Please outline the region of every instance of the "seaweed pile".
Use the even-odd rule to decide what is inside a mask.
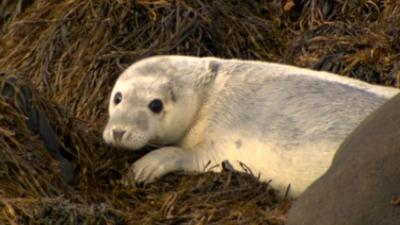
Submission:
[[[400,76],[399,58],[400,48],[400,6],[396,1],[370,0],[339,0],[331,1],[313,0],[233,1],[213,0],[99,0],[95,1],[75,0],[19,0],[15,1],[1,1],[0,14],[0,130],[0,224],[285,224],[285,215],[292,201],[288,199],[278,199],[267,183],[261,183],[248,175],[228,171],[218,174],[208,173],[190,176],[178,173],[170,174],[146,188],[126,188],[119,183],[131,163],[147,151],[131,152],[106,146],[101,139],[101,131],[105,124],[108,95],[119,73],[134,61],[153,55],[174,54],[249,59],[278,62],[329,71],[375,83],[398,87]]]

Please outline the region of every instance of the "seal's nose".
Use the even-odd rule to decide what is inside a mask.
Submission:
[[[123,136],[126,131],[124,130],[119,130],[115,129],[111,132],[113,133],[113,137],[115,141],[120,142]]]

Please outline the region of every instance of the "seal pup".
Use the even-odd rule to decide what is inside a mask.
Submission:
[[[347,137],[337,152],[329,169],[304,192],[294,204],[288,215],[288,225],[377,225],[400,225],[400,105],[400,95],[397,95],[369,116]]]
[[[133,64],[121,74],[112,90],[109,106],[109,120],[103,132],[104,140],[110,144],[134,150],[147,145],[163,146],[147,154],[132,165],[128,180],[146,184],[167,173],[178,170],[200,172],[207,170],[221,171],[221,162],[228,161],[235,170],[250,172],[264,181],[272,180],[272,186],[283,193],[291,183],[291,196],[297,196],[327,169],[335,152],[344,138],[371,112],[398,92],[397,89],[378,86],[325,72],[319,72],[285,65],[255,61],[227,60],[210,57],[202,58],[186,56],[159,56],[148,58]]]

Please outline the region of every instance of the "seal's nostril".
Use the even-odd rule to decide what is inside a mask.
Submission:
[[[116,129],[112,131],[113,135],[113,136],[115,140],[116,141],[120,142],[123,136],[126,131],[124,130],[118,130]]]

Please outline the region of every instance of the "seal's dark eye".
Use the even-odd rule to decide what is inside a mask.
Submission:
[[[117,92],[114,96],[114,103],[115,105],[119,104],[122,100],[122,96],[121,92]]]
[[[158,99],[153,99],[155,100],[152,100],[148,106],[148,107],[152,112],[156,113],[160,113],[163,109],[163,105],[162,101]]]

